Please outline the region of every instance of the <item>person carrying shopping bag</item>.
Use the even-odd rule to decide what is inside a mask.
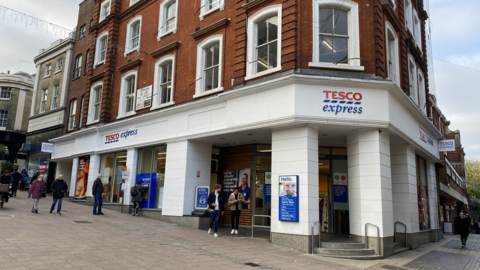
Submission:
[[[38,176],[37,180],[33,181],[28,192],[29,194],[28,198],[32,198],[34,202],[33,203],[32,212],[38,213],[38,205],[39,201],[42,197],[42,193],[44,192],[45,187],[43,182],[43,178],[42,176]]]

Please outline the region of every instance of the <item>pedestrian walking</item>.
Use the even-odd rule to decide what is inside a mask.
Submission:
[[[13,181],[12,182],[12,196],[15,197],[16,197],[17,189],[19,185],[21,177],[20,172],[19,174],[18,169],[14,169],[14,171],[11,176],[12,176]]]
[[[42,197],[42,193],[43,193],[45,188],[42,176],[38,176],[37,180],[32,183],[29,189],[29,193],[28,197],[33,199],[33,203],[32,212],[38,213],[38,207],[39,201]]]
[[[25,186],[28,181],[28,174],[27,174],[25,169],[23,169],[21,175],[20,189],[22,192],[25,191]]]
[[[0,184],[9,185],[11,185],[13,181],[12,177],[9,172],[8,170],[4,170],[3,174],[0,178]],[[8,192],[4,192],[3,199],[4,197],[5,202],[8,202],[8,198],[13,196],[12,195],[12,194]]]
[[[130,193],[132,197],[133,208],[132,210],[133,216],[138,216],[138,212],[139,204],[142,200],[145,194],[145,192],[141,185],[139,181],[137,181],[134,186],[134,187],[131,188]]]
[[[102,193],[104,192],[104,188],[103,184],[101,180],[102,175],[100,174],[98,174],[93,184],[92,190],[92,194],[93,194],[95,200],[93,210],[93,215],[105,215],[103,214],[105,213],[101,212],[102,202]],[[97,205],[98,207],[98,213],[97,210]]]
[[[208,232],[208,234],[211,234],[213,227],[215,221],[214,233],[214,237],[218,237],[218,233],[219,217],[224,214],[224,196],[220,194],[222,187],[220,184],[216,184],[218,185],[215,185],[215,191],[209,194],[208,200],[207,200],[210,210],[210,224]]]
[[[460,217],[457,217],[454,223],[455,229],[455,235],[460,235],[461,237],[462,247],[465,247],[467,239],[469,235],[469,229],[470,224],[469,219],[465,216],[464,212],[461,212],[459,216]]]
[[[31,180],[30,184],[32,184],[36,179],[37,181],[37,179],[40,175],[38,170],[37,170],[32,177]]]
[[[231,223],[232,229],[231,234],[234,235],[232,234],[238,235],[238,230],[239,222],[242,206],[242,204],[248,204],[251,202],[249,201],[245,201],[245,200],[244,196],[240,193],[239,194],[239,190],[236,186],[233,193],[230,196],[228,200],[228,204],[230,205],[231,215]]]
[[[64,195],[64,193],[68,191],[68,187],[66,183],[63,179],[63,175],[61,173],[58,178],[53,183],[50,188],[53,196],[53,202],[50,211],[50,213],[52,213],[58,201],[58,204],[57,211],[56,215],[62,215],[61,212],[62,202]]]

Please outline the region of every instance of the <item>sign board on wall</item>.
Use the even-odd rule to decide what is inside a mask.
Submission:
[[[334,185],[334,202],[337,203],[348,203],[348,197],[347,178],[347,174],[345,173],[334,173],[333,179]]]
[[[298,175],[284,175],[279,177],[279,220],[282,221],[299,222],[299,215],[298,192]]]
[[[75,194],[75,199],[84,199],[86,198],[88,182],[89,162],[90,157],[82,157],[84,158],[79,158],[78,165]]]
[[[206,210],[208,207],[208,202],[207,202],[209,194],[209,187],[207,186],[197,186],[195,192],[195,210]]]
[[[419,128],[420,135],[420,139],[426,144],[430,144],[429,145],[433,146],[433,139],[421,128]]]
[[[42,160],[41,162],[40,160],[39,169],[39,173],[43,173],[47,172],[47,168],[48,160]]]
[[[265,202],[271,202],[271,172],[266,172],[265,175],[265,195],[264,193]]]
[[[438,145],[439,143],[439,152],[446,152],[455,151],[455,141],[454,139],[450,139],[448,140],[439,140]]]
[[[48,143],[42,142],[41,147],[41,152],[49,153],[53,153],[54,151],[54,144],[50,143]]]
[[[141,110],[145,108],[151,107],[152,101],[152,85],[145,87],[137,90],[136,106],[136,110]]]

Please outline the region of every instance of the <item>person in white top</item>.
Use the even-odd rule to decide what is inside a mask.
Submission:
[[[210,234],[213,228],[214,223],[215,223],[214,232],[214,236],[218,238],[217,230],[218,232],[218,224],[220,215],[224,215],[224,205],[225,201],[223,195],[221,192],[222,187],[220,184],[216,184],[218,185],[215,185],[215,191],[211,193],[210,194],[207,201],[210,209],[210,224],[208,232],[208,234]]]

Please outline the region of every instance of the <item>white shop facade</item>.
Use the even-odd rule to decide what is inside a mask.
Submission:
[[[246,174],[248,190],[252,203],[242,211],[242,226],[252,225],[252,215],[268,215],[271,219],[256,218],[254,222],[271,227],[272,243],[308,252],[320,233],[334,235],[350,235],[352,239],[363,242],[367,232],[372,248],[376,248],[377,226],[380,239],[380,254],[393,255],[394,223],[400,222],[406,225],[409,248],[415,248],[424,243],[438,240],[441,236],[438,218],[438,197],[435,165],[438,161],[438,139],[442,137],[425,115],[397,85],[389,81],[346,79],[292,74],[266,82],[249,85],[226,92],[103,125],[94,126],[50,140],[56,145],[51,158],[59,163],[72,164],[71,173],[70,194],[75,194],[73,200],[93,204],[91,188],[97,174],[101,174],[105,189],[103,199],[106,207],[117,208],[130,205],[130,187],[139,180],[149,191],[141,206],[145,214],[179,222],[191,218],[195,205],[196,187],[224,183],[224,191],[229,192],[233,185],[242,185],[242,177]],[[295,208],[286,214],[280,204],[284,196],[295,197]],[[294,188],[279,180],[286,176],[299,179]],[[397,225],[397,231],[404,232],[403,226]],[[365,230],[366,223],[375,225]]]

